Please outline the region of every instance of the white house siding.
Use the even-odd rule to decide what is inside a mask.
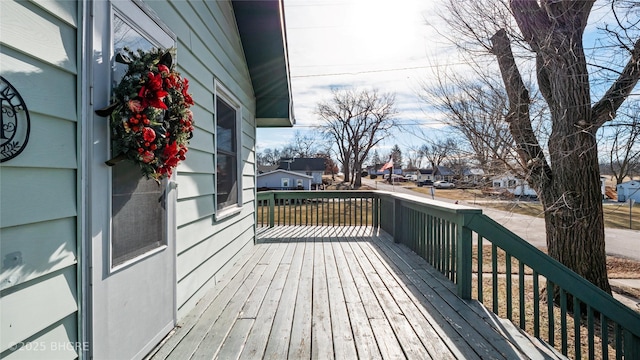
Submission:
[[[313,183],[316,184],[322,184],[322,180],[323,172],[312,172],[311,176],[313,177]]]
[[[78,276],[77,265],[78,213],[79,151],[79,85],[78,46],[80,42],[78,28],[78,3],[74,1],[0,1],[0,61],[2,74],[21,94],[30,113],[31,129],[29,140],[25,150],[15,158],[0,164],[0,254],[3,263],[0,272],[0,358],[15,359],[36,355],[44,359],[72,359],[78,357],[72,346],[78,341]]]
[[[255,100],[231,4],[226,1],[147,1],[147,3],[177,36],[177,57],[178,71],[189,80],[190,90],[197,104],[192,108],[196,127],[186,160],[178,167],[177,242],[177,296],[178,318],[184,316],[208,290],[215,286],[230,266],[245,252],[252,247],[255,234],[254,219],[255,179]],[[215,220],[215,178],[214,159],[216,147],[214,140],[215,133],[214,118],[214,80],[219,81],[242,105],[241,157],[243,162],[238,164],[242,170],[243,208],[239,213],[219,221]]]
[[[303,189],[308,190],[311,188],[312,177],[305,175],[298,174],[292,171],[291,172],[280,170],[276,170],[269,173],[260,174],[258,177],[258,188],[282,189],[282,179],[284,178],[289,179],[289,184],[288,188],[296,188],[296,184],[298,180],[303,180]]]
[[[636,202],[640,202],[640,182],[634,180],[623,183],[617,185],[617,197],[619,202],[626,202],[632,200]]]

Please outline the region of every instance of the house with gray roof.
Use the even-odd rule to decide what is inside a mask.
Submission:
[[[325,169],[325,158],[297,158],[287,159],[285,158],[280,161],[279,169],[290,171],[295,173],[307,175],[312,177],[312,184],[316,186],[322,184],[322,179]]]

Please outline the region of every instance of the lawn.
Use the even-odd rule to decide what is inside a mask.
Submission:
[[[436,197],[456,200],[460,200],[472,205],[477,201],[476,205],[494,208],[500,210],[542,218],[544,217],[542,206],[539,202],[526,199],[521,201],[517,199],[506,200],[484,195],[480,189],[436,189]],[[608,203],[604,205],[604,213],[605,227],[613,228],[626,229],[630,229],[630,211],[628,203]],[[635,230],[640,230],[640,204],[635,204],[631,211],[631,228]],[[414,191],[430,195],[430,187],[414,187]]]
[[[624,203],[619,204],[610,204],[604,205],[604,215],[605,227],[623,229],[630,229],[630,212],[629,205]],[[541,204],[536,202],[520,201],[515,201],[511,202],[490,202],[484,203],[481,205],[506,211],[543,218],[544,214]],[[640,229],[640,205],[635,205],[631,212],[631,229]]]

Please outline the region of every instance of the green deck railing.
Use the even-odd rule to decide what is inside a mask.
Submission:
[[[549,343],[563,354],[576,359],[633,359],[640,358],[640,315],[615,299],[482,213],[480,209],[429,200],[416,196],[376,191],[277,191],[258,193],[257,222],[259,226],[318,226],[368,226],[379,227],[393,236],[394,240],[407,246],[426,260],[439,271],[456,284],[458,295],[464,299],[476,299],[499,316],[508,319],[528,333]]]
[[[379,196],[372,192],[350,191],[268,191],[257,193],[257,222],[258,226],[296,226],[300,225],[309,226],[378,226],[379,216]]]

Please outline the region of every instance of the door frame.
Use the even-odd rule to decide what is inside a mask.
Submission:
[[[80,142],[82,167],[78,188],[83,208],[79,227],[83,235],[79,244],[82,261],[79,266],[80,272],[78,285],[81,296],[79,300],[79,338],[83,345],[79,354],[81,359],[89,359],[94,357],[94,309],[95,304],[93,283],[94,273],[106,271],[110,275],[123,271],[141,261],[163,251],[170,251],[172,272],[170,285],[173,289],[172,308],[172,324],[155,337],[159,342],[177,324],[177,275],[176,226],[177,188],[175,183],[176,173],[166,183],[166,198],[167,204],[166,223],[166,244],[138,256],[114,267],[111,266],[112,175],[110,169],[107,177],[97,176],[96,169],[97,165],[94,160],[97,152],[110,152],[110,142],[108,132],[107,119],[95,115],[95,110],[106,106],[111,93],[112,72],[111,67],[111,55],[113,51],[113,35],[112,20],[116,9],[112,1],[81,1],[82,5],[78,12],[82,15],[84,30],[80,60],[83,66],[81,83],[82,95],[82,114],[83,119]],[[127,6],[134,6],[146,15],[145,21],[151,21],[169,36],[177,47],[177,37],[160,19],[151,9],[140,0],[129,0]],[[101,269],[94,269],[93,258],[97,250],[110,259],[102,261]],[[109,49],[109,56],[104,56],[95,49]],[[96,74],[105,74],[106,82],[96,78]],[[103,144],[95,144],[95,138],[103,139]],[[126,18],[132,19],[125,12],[118,12]],[[101,236],[107,239],[100,242],[95,241]],[[102,150],[96,151],[96,146],[101,146]],[[123,2],[119,1],[117,6],[122,6]],[[135,356],[145,356],[146,352]]]

